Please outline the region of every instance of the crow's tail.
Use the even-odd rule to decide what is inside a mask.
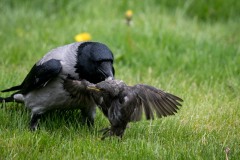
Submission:
[[[7,98],[0,97],[0,103],[9,102],[14,102],[14,100],[13,96],[9,96],[11,97],[5,97]]]
[[[5,98],[1,97],[0,98],[0,103],[9,102],[14,102],[15,101],[13,96],[14,96],[15,93],[10,96]],[[3,90],[0,92],[7,92],[11,91],[20,90],[21,89],[21,85],[17,86],[15,86],[8,89]],[[20,91],[16,92],[17,93]]]
[[[15,86],[8,89],[3,90],[0,92],[7,92],[12,91],[19,90],[23,87],[20,85],[16,86]]]

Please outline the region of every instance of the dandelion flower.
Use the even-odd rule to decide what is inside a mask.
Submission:
[[[86,41],[90,41],[92,38],[90,34],[86,32],[78,34],[74,37],[75,39],[75,41],[79,42]]]
[[[125,13],[126,18],[131,19],[133,15],[133,14],[132,10],[127,10]]]
[[[133,11],[131,10],[127,10],[125,13],[126,22],[128,25],[132,25],[131,24],[133,13]]]

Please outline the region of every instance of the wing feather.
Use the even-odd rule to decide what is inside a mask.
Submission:
[[[6,92],[18,90],[22,93],[25,94],[37,88],[39,88],[43,87],[51,80],[56,77],[60,72],[62,68],[62,66],[59,60],[53,59],[51,59],[39,65],[35,64],[27,75],[25,79],[23,81],[21,85],[15,86],[8,89],[3,90],[2,92]]]
[[[135,103],[135,109],[132,115],[131,120],[140,120],[142,116],[143,112],[145,113],[146,119],[154,119],[155,115],[160,118],[164,116],[173,115],[178,112],[179,107],[177,107],[182,105],[179,103],[184,101],[180,98],[172,94],[163,91],[154,87],[148,85],[140,84],[139,84],[132,87],[131,86],[131,91],[135,94],[137,95],[135,101],[137,101],[136,105]]]
[[[87,89],[87,85],[88,86],[92,85],[90,86],[94,85],[92,84],[87,81],[83,80],[81,81],[68,78],[67,78],[63,81],[64,85],[63,86],[66,91],[70,93],[71,96],[76,97],[81,99],[82,95],[84,94],[82,93],[89,93]]]

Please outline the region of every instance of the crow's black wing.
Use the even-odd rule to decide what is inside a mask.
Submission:
[[[133,114],[132,112],[131,121],[137,121],[141,119],[143,113],[143,111],[147,119],[154,119],[155,114],[157,115],[156,116],[160,118],[164,116],[173,115],[177,112],[179,108],[177,107],[182,105],[179,103],[184,101],[180,98],[176,96],[151,86],[142,84],[139,84],[132,87],[131,87],[130,91],[134,93],[136,95],[134,101],[136,101],[134,108],[135,108]]]
[[[32,90],[37,88],[44,87],[49,81],[57,76],[60,72],[62,68],[62,66],[59,60],[53,59],[50,60],[40,65],[34,65],[33,67],[22,83],[22,87],[21,92],[24,93],[22,94],[27,93]]]
[[[60,61],[55,59],[51,59],[51,60],[45,62],[39,65],[34,65],[24,80],[21,85],[12,87],[8,89],[2,91],[2,92],[6,92],[11,91],[18,90],[21,92],[19,93],[25,94],[32,90],[37,88],[44,87],[50,80],[54,78],[58,75],[62,68]]]

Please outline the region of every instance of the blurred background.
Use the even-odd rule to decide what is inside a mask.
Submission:
[[[155,122],[156,127],[150,126],[146,129],[142,122],[133,127],[132,132],[125,134],[130,139],[126,143],[131,145],[129,150],[120,145],[120,151],[126,151],[137,157],[141,152],[143,157],[151,155],[153,159],[177,159],[180,152],[182,159],[207,159],[211,157],[215,159],[223,159],[225,147],[230,146],[232,159],[239,157],[239,137],[240,113],[239,109],[240,101],[240,0],[234,0],[132,0],[119,0],[115,1],[103,0],[50,0],[46,1],[40,0],[0,0],[0,90],[20,83],[29,71],[33,64],[53,48],[78,41],[90,40],[105,43],[112,51],[115,57],[116,78],[124,80],[127,84],[145,83],[165,90],[184,98],[184,104],[179,114],[172,119],[165,119]],[[0,112],[0,118],[1,122],[0,129],[5,130],[3,136],[1,144],[8,146],[13,130],[18,135],[26,132],[28,119],[26,113],[20,119],[17,110],[16,114]],[[89,144],[88,152],[100,155],[105,151],[105,146],[99,151],[91,151],[97,143],[93,137]],[[7,155],[12,149],[18,154],[18,145],[14,144],[1,150]],[[96,127],[108,123],[98,114]],[[108,150],[119,149],[118,143],[110,143]],[[62,139],[53,138],[60,148]],[[146,154],[146,148],[137,147],[146,144],[150,148]],[[60,128],[60,133],[56,131],[59,136],[62,132],[66,128]],[[44,139],[44,132],[38,136]],[[27,139],[26,143],[36,143]],[[77,154],[73,151],[65,154]],[[69,141],[70,150],[73,142]],[[137,136],[138,140],[131,142]],[[29,153],[23,152],[23,157]],[[43,150],[46,152],[52,154],[51,151]],[[150,134],[149,139],[144,138]],[[18,119],[14,122],[11,118]],[[15,141],[21,141],[21,137]],[[139,152],[133,152],[137,148]],[[75,138],[79,136],[76,132]],[[2,92],[0,96],[5,96]],[[173,137],[177,138],[172,141]],[[30,146],[29,150],[33,151]]]
[[[207,1],[201,0],[152,0],[148,1],[128,0],[121,0],[112,2],[107,0],[95,1],[91,0],[87,1],[81,0],[70,1],[64,0],[54,0],[44,1],[36,0],[32,1],[24,0],[15,1],[7,0],[1,0],[0,5],[0,17],[1,21],[0,28],[0,33],[1,51],[2,57],[0,61],[1,66],[21,64],[29,69],[35,61],[39,59],[48,51],[52,48],[77,41],[76,36],[83,33],[88,33],[86,40],[99,41],[108,45],[114,53],[116,60],[116,73],[119,78],[126,78],[121,76],[121,68],[125,66],[130,67],[131,72],[144,75],[136,76],[139,78],[146,76],[144,73],[150,72],[158,77],[175,72],[181,72],[185,75],[196,78],[199,83],[207,77],[221,79],[226,76],[225,71],[231,74],[239,74],[239,67],[236,65],[239,61],[239,32],[240,2],[233,0],[226,1],[222,0]],[[127,11],[131,12],[130,24],[127,21]]]

